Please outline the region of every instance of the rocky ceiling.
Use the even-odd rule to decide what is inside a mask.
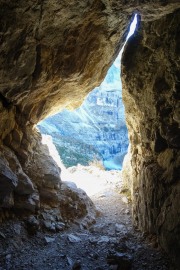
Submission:
[[[138,31],[126,46],[123,61],[123,74],[124,100],[131,144],[131,164],[130,187],[132,191],[134,222],[143,230],[158,235],[161,246],[169,253],[177,263],[180,250],[179,227],[179,188],[178,153],[179,145],[178,128],[179,120],[178,93],[179,73],[179,11],[180,5],[178,0],[154,1],[138,0],[140,1],[92,0],[87,1],[32,0],[22,1],[0,0],[0,141],[0,195],[1,219],[6,217],[7,210],[17,214],[32,213],[36,214],[45,209],[56,209],[56,215],[66,216],[67,212],[78,213],[75,209],[79,209],[80,215],[85,215],[87,206],[83,202],[82,194],[75,194],[67,187],[62,186],[60,179],[60,169],[49,155],[47,147],[41,143],[41,137],[34,126],[38,121],[64,107],[73,108],[79,106],[86,94],[101,82],[111,64],[117,55],[124,42],[134,11],[140,14],[141,22]]]
[[[84,96],[98,84],[103,79],[108,68],[117,55],[124,41],[133,11],[139,11],[143,20],[154,20],[174,10],[179,6],[178,1],[149,1],[130,1],[102,1],[98,0],[92,1],[78,1],[72,0],[67,2],[55,0],[49,1],[34,1],[30,0],[26,1],[21,0],[17,1],[8,0],[4,1],[0,0],[1,24],[1,39],[0,92],[8,102],[14,104],[26,118],[32,122],[36,123],[41,119],[60,108],[67,106],[72,107],[80,105]]]

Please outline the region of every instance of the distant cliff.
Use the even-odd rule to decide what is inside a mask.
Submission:
[[[119,67],[120,69],[120,56],[119,56],[109,70],[104,80],[100,86],[95,88],[86,98],[81,107],[73,111],[64,110],[56,115],[50,117],[39,123],[38,127],[42,133],[51,135],[61,157],[66,166],[71,166],[76,165],[79,163],[86,165],[95,158],[100,159],[103,161],[105,168],[110,169],[121,169],[122,162],[123,158],[127,151],[128,145],[128,138],[127,129],[125,124],[124,111],[122,100],[120,74]]]

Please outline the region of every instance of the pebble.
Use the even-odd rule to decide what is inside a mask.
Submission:
[[[59,222],[55,224],[55,227],[57,231],[63,231],[65,228],[65,224],[63,222]]]
[[[118,232],[124,231],[125,227],[123,224],[120,224],[116,223],[115,226],[115,231]]]
[[[54,232],[56,231],[56,227],[55,223],[53,223],[50,221],[44,221],[44,225],[47,230]]]
[[[128,204],[128,201],[127,197],[123,196],[122,199],[123,202],[127,204]]]
[[[0,233],[0,236],[5,239],[6,239],[5,233],[4,235],[1,231]]]
[[[50,243],[55,241],[55,238],[46,236],[44,238],[46,242],[46,243]]]
[[[98,239],[98,244],[103,243],[109,243],[110,241],[109,237],[107,236],[101,236],[99,240]]]
[[[98,197],[101,198],[105,198],[106,196],[106,194],[102,194]]]
[[[14,241],[12,239],[12,245],[17,249],[19,249],[19,245]]]
[[[10,254],[6,255],[6,260],[10,260],[12,256],[13,255]]]
[[[22,228],[20,224],[14,224],[14,232],[18,235],[22,234],[21,233],[21,230]]]
[[[39,228],[39,222],[36,218],[36,217],[32,215],[30,216],[29,217],[26,222],[27,229],[28,233],[34,235],[32,234],[36,234]]]
[[[69,257],[67,255],[67,261],[68,263],[72,268],[73,264],[73,260]]]
[[[72,234],[68,234],[70,235],[67,235],[67,237],[69,241],[69,242],[74,243],[80,242],[81,240],[82,239]]]

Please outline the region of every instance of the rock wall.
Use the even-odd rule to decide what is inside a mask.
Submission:
[[[131,163],[132,169],[130,177],[131,181],[133,201],[133,214],[135,224],[142,230],[158,235],[161,246],[179,263],[180,241],[180,183],[179,178],[180,158],[179,153],[180,141],[179,120],[180,122],[179,101],[179,82],[180,78],[179,49],[180,11],[178,11],[153,22],[145,23],[141,22],[135,36],[130,39],[125,49],[122,61],[123,95],[126,113],[126,118],[129,131],[129,136],[131,143]]]
[[[92,202],[82,190],[68,184],[61,182],[60,173],[61,170],[49,152],[48,146],[41,141],[41,135],[36,128],[26,122],[15,106],[8,104],[2,98],[3,102],[0,102],[0,125],[1,129],[0,152],[0,222],[7,219],[16,216],[27,219],[27,226],[39,228],[43,228],[54,231],[64,228],[65,224],[70,224],[74,219],[84,218],[83,224],[94,222],[94,218],[96,214],[95,208]]]
[[[60,169],[49,154],[46,146],[42,145],[40,136],[34,126],[39,121],[46,116],[54,112],[59,108],[78,106],[82,101],[85,95],[99,83],[105,75],[110,64],[118,53],[123,40],[123,34],[128,28],[130,13],[119,16],[119,10],[113,9],[102,1],[49,1],[32,0],[24,1],[0,0],[0,7],[0,120],[0,156],[0,208],[2,213],[5,209],[11,209],[19,214],[28,211],[36,213],[43,207],[49,208],[54,207],[60,208],[62,192],[60,174]],[[81,195],[77,195],[76,202],[72,202],[71,212],[74,217],[74,208]],[[87,212],[76,207],[83,216]],[[65,198],[69,203],[69,195]],[[69,217],[69,208],[66,206]],[[63,205],[67,205],[64,201]]]
[[[1,193],[1,207],[12,207],[32,210],[34,212],[38,206],[40,201],[39,197],[39,193],[43,187],[49,188],[50,190],[54,188],[59,188],[60,182],[60,171],[52,157],[48,156],[48,148],[42,145],[41,140],[41,136],[37,131],[37,130],[27,123],[23,117],[17,110],[15,106],[1,102],[1,107],[0,116],[2,120],[1,123],[1,142],[0,146],[1,150],[0,154],[1,166],[1,190],[3,197]],[[8,186],[7,191],[3,188],[6,184]]]
[[[0,54],[1,58],[0,67],[0,93],[4,96],[6,100],[15,104],[27,119],[32,123],[36,123],[51,113],[55,112],[59,108],[70,107],[76,107],[80,105],[85,95],[96,86],[104,77],[110,65],[117,55],[125,39],[132,13],[136,10],[142,13],[143,20],[152,20],[171,12],[179,6],[179,1],[172,0],[164,1],[160,0],[151,2],[142,0],[138,1],[92,0],[87,1],[79,0],[62,1],[52,0],[20,0],[16,1],[8,0],[0,0],[0,33],[1,43]]]
[[[162,247],[175,257],[180,249],[177,245],[179,228],[178,211],[178,188],[177,153],[178,149],[177,128],[178,118],[177,99],[178,55],[179,51],[178,40],[179,13],[174,11],[180,7],[179,0],[138,1],[94,0],[85,1],[81,0],[76,1],[40,0],[0,0],[0,148],[0,210],[7,212],[4,208],[16,210],[16,215],[24,211],[37,212],[41,207],[46,210],[46,217],[52,214],[54,208],[52,228],[61,215],[70,219],[69,214],[85,215],[87,207],[92,207],[91,202],[84,204],[84,195],[67,187],[62,188],[59,174],[60,170],[48,153],[46,147],[42,145],[40,136],[34,128],[34,124],[50,114],[54,113],[59,108],[79,106],[86,94],[101,82],[111,64],[114,60],[123,44],[134,11],[141,13],[143,29],[126,49],[124,60],[124,85],[126,93],[124,97],[128,115],[127,119],[130,131],[130,139],[132,144],[133,162],[134,218],[140,229],[158,233]]]
[[[75,1],[61,2],[56,0],[40,1],[29,0],[25,2],[21,0],[15,2],[10,0],[6,1],[1,0],[0,5],[1,31],[1,42],[0,93],[9,101],[18,106],[20,110],[32,123],[36,123],[49,114],[55,112],[58,108],[71,107],[76,107],[80,105],[85,95],[91,90],[103,79],[110,64],[117,54],[122,43],[121,39],[123,34],[128,27],[128,21],[130,13],[119,17],[119,11],[113,10],[100,0],[92,1]]]

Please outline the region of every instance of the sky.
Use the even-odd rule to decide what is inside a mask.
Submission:
[[[129,37],[133,35],[136,28],[137,22],[137,14],[135,14],[134,18],[130,26],[130,30],[126,38],[126,40],[125,44],[124,44],[122,49],[121,50],[119,54],[114,62],[114,64],[118,69],[120,66],[120,65],[122,53],[124,49],[125,45],[129,38]]]

